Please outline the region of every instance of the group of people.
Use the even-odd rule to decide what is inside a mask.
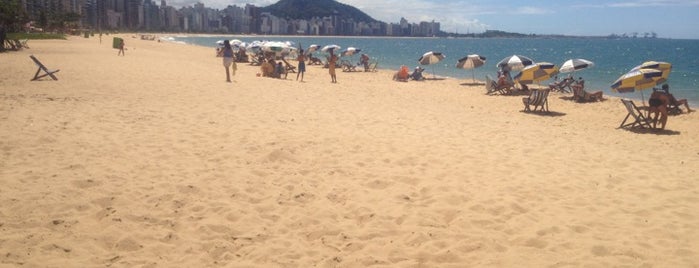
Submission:
[[[688,113],[692,111],[690,108],[686,99],[676,99],[669,91],[669,85],[663,83],[661,89],[653,88],[653,92],[650,97],[648,103],[649,104],[648,111],[648,118],[652,118],[653,126],[655,129],[659,120],[661,125],[660,129],[664,129],[667,121],[668,114],[674,109],[681,109],[680,106],[684,105]]]

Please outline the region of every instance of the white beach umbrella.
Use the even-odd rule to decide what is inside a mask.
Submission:
[[[579,59],[570,59],[564,62],[561,66],[559,70],[559,72],[564,73],[575,72],[575,71],[595,66],[593,62],[585,59],[581,59],[577,58]]]
[[[534,61],[530,58],[519,55],[514,55],[507,57],[502,60],[498,62],[497,67],[500,69],[504,69],[517,70],[522,69],[526,66],[534,64]]]
[[[361,49],[358,49],[354,47],[349,47],[341,53],[341,56],[351,56],[361,51]]]
[[[309,54],[319,50],[321,47],[322,46],[315,44],[313,44],[309,46],[306,52],[309,53]]]
[[[332,51],[333,52],[337,50],[339,50],[342,48],[338,45],[333,44],[331,45],[327,45],[320,50],[324,52],[328,52]]]

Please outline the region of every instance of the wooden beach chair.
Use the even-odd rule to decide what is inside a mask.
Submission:
[[[498,93],[501,95],[506,95],[511,93],[511,85],[498,85],[496,81],[495,81],[488,75],[486,75],[486,94],[489,95],[496,93]]]
[[[621,101],[624,105],[628,112],[626,116],[618,128],[652,128],[651,123],[650,125],[651,121],[645,116],[643,114],[635,104],[632,100],[626,99],[621,99]],[[626,123],[629,118],[633,118],[633,121]]]
[[[287,62],[286,59],[282,58],[281,60],[282,60],[285,66],[286,73],[296,73],[296,67]]]
[[[340,63],[343,72],[353,72],[357,71],[356,68],[357,67],[350,62],[351,61],[346,60],[342,60]]]
[[[374,61],[376,60],[372,61],[368,64],[368,68],[366,68],[365,72],[377,72],[378,61]]]
[[[539,89],[537,90],[532,90],[529,97],[522,98],[523,103],[525,107],[525,112],[535,112],[538,110],[544,112],[549,112],[548,106],[548,102],[547,98],[551,89]],[[533,109],[530,108],[533,106]]]
[[[54,70],[50,70],[45,67],[35,56],[31,55],[29,56],[38,67],[38,69],[34,77],[31,81],[35,81],[44,77],[48,76],[52,78],[54,80],[58,80],[54,73],[59,72],[59,70],[58,69]],[[44,74],[40,75],[39,75],[43,70]]]

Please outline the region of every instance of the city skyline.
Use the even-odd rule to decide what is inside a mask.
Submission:
[[[696,14],[699,10],[699,0],[638,0],[616,1],[593,0],[579,1],[554,1],[478,0],[474,1],[454,0],[339,0],[338,2],[356,7],[374,18],[384,22],[394,22],[403,17],[411,21],[439,21],[443,31],[457,33],[479,33],[488,30],[501,30],[526,34],[556,34],[580,36],[606,36],[611,34],[638,33],[641,37],[644,33],[655,32],[662,38],[699,39],[699,32],[693,28],[699,24]],[[209,7],[222,9],[229,5],[239,5],[251,4],[262,7],[276,3],[276,0],[167,0],[168,4],[177,7],[192,5],[199,2]]]

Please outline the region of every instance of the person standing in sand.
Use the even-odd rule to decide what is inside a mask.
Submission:
[[[330,56],[328,59],[328,63],[329,73],[331,77],[331,82],[333,83],[337,83],[336,76],[336,72],[335,70],[337,58],[334,53],[334,50],[329,50],[330,52]]]
[[[122,39],[121,38],[118,46],[119,48],[118,55],[126,56],[125,55],[125,41]]]
[[[226,82],[231,82],[229,69],[232,65],[233,75],[235,75],[235,71],[237,70],[233,56],[234,54],[231,46],[229,40],[225,40],[223,49],[222,49],[218,52],[218,56],[222,56],[223,58],[223,64],[226,71]]]
[[[298,71],[296,79],[298,82],[299,74],[301,77],[301,82],[303,82],[303,79],[305,71],[305,59],[304,50],[302,49],[301,48],[299,54],[297,58],[298,64]]]

